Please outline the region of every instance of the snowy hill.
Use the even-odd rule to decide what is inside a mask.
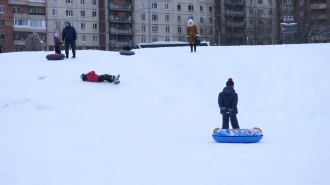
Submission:
[[[212,184],[235,185],[241,184],[250,185],[329,185],[330,145],[330,108],[329,104],[330,64],[329,44],[300,45],[232,47],[198,47],[196,53],[189,53],[189,47],[145,49],[135,50],[136,56],[122,56],[115,52],[99,51],[77,51],[77,58],[60,61],[47,61],[45,56],[52,52],[25,52],[0,54],[0,61],[0,185],[159,185],[193,185]],[[215,143],[211,137],[213,128],[220,127],[222,122],[217,103],[218,94],[223,88],[229,77],[233,78],[239,99],[237,116],[241,128],[251,128],[257,126],[263,129],[264,137],[259,144],[225,144]],[[120,84],[82,82],[79,76],[94,69],[97,74],[121,74]]]

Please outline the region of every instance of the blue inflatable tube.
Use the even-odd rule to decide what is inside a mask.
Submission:
[[[212,136],[215,141],[221,143],[254,143],[258,142],[262,139],[263,135],[261,129],[260,129],[256,127],[253,129],[223,129],[215,128],[213,133]]]
[[[49,54],[45,57],[49,60],[63,60],[65,57],[65,55],[63,54]]]
[[[120,53],[120,55],[135,55],[135,52],[133,51],[122,50],[118,53]]]

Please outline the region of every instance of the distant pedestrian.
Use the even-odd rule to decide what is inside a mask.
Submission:
[[[63,28],[62,35],[62,41],[66,40],[65,41],[65,50],[66,58],[70,57],[69,56],[69,47],[71,46],[73,57],[71,58],[76,58],[76,42],[77,36],[75,28],[71,26],[70,22],[68,21],[66,21],[65,24],[65,28]]]
[[[188,24],[186,36],[188,40],[188,41],[190,44],[191,52],[193,52],[193,48],[194,48],[194,52],[196,52],[196,48],[197,40],[199,36],[197,27],[191,18],[190,20],[189,18],[188,23]]]

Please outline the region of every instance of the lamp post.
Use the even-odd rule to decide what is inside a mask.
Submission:
[[[117,43],[117,29],[119,25],[116,25],[115,29],[116,27],[116,44],[115,42],[116,48],[118,46]]]

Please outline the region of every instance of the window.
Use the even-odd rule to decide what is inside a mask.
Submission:
[[[269,10],[269,15],[272,15],[273,13],[272,9]]]
[[[177,6],[177,10],[181,11],[181,5],[179,3]]]
[[[189,20],[190,19],[194,20],[194,17],[193,16],[189,16],[188,19]]]
[[[0,13],[5,13],[5,6],[0,6]]]
[[[200,28],[200,34],[204,34],[204,28]]]
[[[86,41],[86,35],[81,35],[81,41],[84,42]]]
[[[154,15],[153,13],[152,17],[152,21],[157,21],[158,19],[158,15]]]
[[[194,11],[193,5],[188,5],[188,11]]]
[[[85,4],[85,0],[81,0],[81,5],[84,5]]]
[[[211,16],[209,19],[210,24],[211,23],[213,23],[213,18]]]
[[[72,1],[74,0],[66,0],[66,4],[72,4]]]
[[[142,32],[145,32],[146,30],[146,26],[144,24],[141,28]]]
[[[146,38],[144,37],[142,37],[142,43],[145,43],[146,42]]]
[[[154,33],[158,32],[158,26],[152,26],[152,30]]]
[[[93,36],[93,41],[96,42],[98,41],[98,36]]]
[[[209,12],[213,12],[213,7],[211,6],[209,6]]]
[[[181,39],[179,36],[178,41],[182,41],[182,37]]]
[[[13,13],[22,13],[22,8],[19,6],[14,6],[13,8],[12,6]]]
[[[46,40],[46,36],[44,35],[39,35],[40,40],[45,41]]]
[[[261,25],[259,26],[263,25],[263,20],[258,20],[258,25]]]
[[[262,0],[258,0],[258,4],[262,4]]]
[[[182,28],[180,27],[178,27],[178,33],[181,33],[182,32]]]
[[[157,9],[158,5],[157,7],[157,3],[152,3],[152,9]]]
[[[92,5],[96,5],[96,0],[92,0]]]
[[[0,38],[1,40],[5,40],[5,34],[4,33],[0,33]]]
[[[19,52],[23,51],[23,48],[21,47],[14,47],[14,52]]]
[[[85,17],[85,11],[83,9],[81,12],[81,17]]]
[[[203,12],[203,6],[200,6],[200,12]]]
[[[169,15],[165,15],[165,21],[168,22],[169,22]]]
[[[43,7],[31,7],[33,6],[29,7],[29,14],[46,15],[45,14],[45,8]]]
[[[166,38],[165,41],[168,42],[169,42],[169,38]]]
[[[97,12],[95,11],[93,11],[92,14],[93,17],[97,17]]]
[[[93,30],[97,30],[97,24],[93,24]]]
[[[145,2],[141,2],[141,4],[140,2],[141,8],[145,8]]]
[[[170,27],[166,26],[168,27],[165,27],[166,33],[169,33],[170,31]]]
[[[177,21],[180,22],[181,22],[181,16],[177,16]]]
[[[281,0],[281,4],[286,5],[292,5],[292,0]]]
[[[259,15],[263,14],[263,9],[258,9],[258,13]]]
[[[23,18],[14,18],[14,25],[17,26],[28,26],[28,20]]]
[[[66,16],[73,16],[73,10],[66,10]]]
[[[203,19],[203,17],[200,17],[200,21],[201,23],[204,22]]]
[[[158,38],[152,38],[153,43],[154,42],[157,42],[158,40]]]
[[[210,28],[210,34],[213,34],[213,28]]]
[[[30,26],[33,27],[42,27],[42,21],[40,20],[30,20]]]
[[[166,3],[165,6],[165,10],[169,10],[169,4]]]
[[[57,0],[52,0],[52,3],[57,3]]]
[[[5,26],[5,21],[4,20],[0,20],[0,26]]]
[[[58,14],[58,10],[57,9],[53,9],[52,12],[53,12],[53,16],[57,16]]]
[[[250,25],[253,25],[253,20],[251,18],[249,21]]]
[[[270,20],[272,19],[268,20],[268,25],[271,26],[272,26],[272,20]]]
[[[269,4],[272,4],[272,0],[269,0]]]
[[[304,0],[299,0],[299,6],[304,6]]]
[[[20,32],[14,32],[14,40],[23,40],[26,36],[24,38],[24,34]]]
[[[86,29],[86,24],[85,23],[81,23],[81,29],[84,30]]]
[[[141,14],[141,20],[145,20],[145,14]]]

